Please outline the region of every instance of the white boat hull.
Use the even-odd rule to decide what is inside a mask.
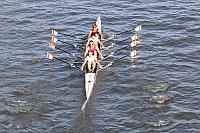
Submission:
[[[83,110],[81,111],[85,111],[85,108],[88,101],[92,93],[93,88],[96,80],[96,73],[86,73],[85,76],[85,86],[86,96],[86,100],[83,105],[81,109]],[[96,24],[97,26],[100,31],[101,31],[101,19],[99,14],[97,21],[96,20]]]
[[[95,82],[95,78],[96,74],[94,73],[86,73],[85,76],[85,86],[86,96],[87,100],[88,100],[92,92],[93,87]]]
[[[93,88],[96,78],[96,74],[94,73],[86,73],[85,76],[85,86],[86,96],[86,100],[83,105],[81,109],[83,110],[81,111],[85,111],[85,108],[88,101],[92,93]]]

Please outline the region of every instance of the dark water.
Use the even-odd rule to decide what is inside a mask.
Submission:
[[[0,58],[0,72],[0,132],[31,132],[35,133],[50,132],[61,133],[65,132],[88,133],[125,133],[129,132],[134,133],[164,132],[191,133],[200,132],[200,71],[200,44],[200,0],[178,0],[174,1],[160,0],[151,0],[95,1],[79,0],[67,1],[27,0],[5,0],[0,2]],[[116,62],[110,67],[99,72],[92,96],[84,115],[82,112],[81,107],[85,99],[83,72],[72,68],[63,63],[56,60],[48,60],[46,57],[46,52],[51,51],[58,57],[70,60],[70,56],[61,52],[49,49],[48,45],[51,38],[51,28],[55,28],[64,33],[79,36],[85,35],[89,31],[99,14],[101,14],[103,30],[107,36],[112,35],[117,35],[113,41],[116,44],[114,48],[118,48],[131,43],[130,37],[133,35],[135,26],[141,24],[143,29],[139,34],[143,42],[137,48],[139,55],[135,60],[128,57],[121,61]],[[84,45],[85,41],[61,35],[61,39],[73,44],[73,43]],[[122,57],[132,50],[131,46],[126,49],[121,51],[113,56],[116,58]],[[78,53],[73,48],[60,43],[61,48]],[[125,39],[127,41],[119,42]]]

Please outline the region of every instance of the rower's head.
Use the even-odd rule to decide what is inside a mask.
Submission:
[[[93,46],[94,44],[94,43],[91,39],[89,42],[89,46]]]
[[[93,30],[97,30],[97,25],[95,23],[92,27]]]
[[[93,33],[91,37],[93,39],[95,39],[96,37]]]

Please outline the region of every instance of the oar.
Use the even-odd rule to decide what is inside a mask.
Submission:
[[[133,47],[137,45],[137,41],[139,41],[139,38],[136,34],[131,37],[132,41],[131,45],[130,43],[131,47]],[[130,45],[127,45],[123,47],[114,51],[115,52],[112,52],[104,56],[104,60],[105,59],[113,55],[113,54],[118,52],[128,47]],[[122,42],[123,42],[127,40],[126,38],[125,40],[119,41]]]
[[[133,58],[137,55],[137,51],[135,50],[134,49],[131,53],[126,55],[122,57],[117,59],[118,60],[113,61],[115,62],[119,61],[129,56],[131,56],[131,58]]]
[[[134,50],[130,53],[132,54],[128,54],[120,58],[119,58],[116,60],[109,62],[110,63],[100,69],[97,70],[99,71],[108,67],[121,60],[129,56],[131,56],[131,58],[134,58],[137,54],[136,50]]]
[[[127,45],[123,47],[112,52],[104,56],[104,58],[106,58],[113,55],[113,54],[118,52],[128,47],[130,45]]]
[[[77,39],[86,40],[87,40],[87,35],[79,36],[70,35],[65,33],[59,32],[54,29],[52,29],[52,36],[58,36],[58,34],[60,34],[66,36],[72,37]],[[114,35],[111,36],[107,38],[103,38],[105,39],[101,41],[106,42],[112,39],[114,39]]]
[[[81,69],[77,66],[76,66],[72,63],[70,63],[66,61],[59,58],[52,56],[54,55],[48,52],[47,54],[47,58],[51,60],[52,58],[53,60],[53,58],[65,63],[69,65],[69,66],[77,69],[79,70]]]
[[[133,30],[127,30],[113,35],[111,36],[115,36],[113,37],[126,33],[127,32],[131,32]],[[134,29],[137,33],[138,32],[142,30],[142,26],[140,25],[139,25]]]
[[[118,52],[123,49],[124,49],[130,45],[126,45],[128,46],[123,47],[112,52],[104,56],[104,59],[109,58],[107,57],[113,56],[114,53]],[[124,40],[117,42],[120,43],[126,41],[128,39],[124,39]],[[113,44],[112,43],[112,45],[113,45]]]
[[[115,36],[113,35],[107,38],[105,38],[101,41],[103,42],[104,42],[104,43],[113,39],[114,39]]]
[[[108,58],[113,56],[114,52],[112,52],[104,56],[103,57],[102,59],[104,60]]]
[[[131,55],[129,54],[128,54],[124,56],[120,58],[119,58],[113,62],[115,63]]]
[[[112,65],[114,62],[110,61],[107,65],[97,70],[98,71],[102,70]]]
[[[53,36],[52,37],[52,43],[53,41],[56,45],[57,41],[68,45],[71,46],[72,46],[79,49],[85,49],[79,46],[68,43],[64,41],[62,41],[58,39]]]
[[[119,61],[129,56],[131,56],[131,58],[133,58],[137,55],[137,51],[135,50],[134,50],[130,53],[132,54],[128,54],[114,61],[115,62]],[[133,47],[137,45],[137,41],[139,41],[139,37],[135,34],[131,37],[132,40],[131,47]],[[138,25],[135,29],[136,32],[141,31],[142,27],[141,29],[141,25]],[[117,50],[118,51],[119,51],[129,46],[128,44],[127,46],[123,47],[122,48]]]
[[[142,30],[142,26],[140,25],[138,25],[135,29],[136,33],[137,32]]]
[[[81,35],[80,37],[67,34],[59,32],[61,35],[69,36],[77,39],[86,40],[87,38],[85,34],[83,37]]]
[[[85,34],[84,37],[80,37],[68,34],[56,31],[55,29],[52,29],[52,36],[57,36],[59,34],[66,36],[72,37],[77,39],[86,40],[87,38]]]
[[[57,49],[72,56],[72,57],[76,57],[82,60],[82,58],[71,53],[60,48],[56,47],[56,45],[52,42],[50,42],[49,47],[52,49]]]
[[[135,50],[133,50],[130,55],[132,57],[130,58],[134,58],[137,54],[137,51]]]

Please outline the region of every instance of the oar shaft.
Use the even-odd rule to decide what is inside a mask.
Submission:
[[[59,42],[72,46],[76,48],[84,50],[82,49],[85,49],[79,46],[75,46],[72,44],[68,43],[64,41],[58,40]]]
[[[82,37],[78,37],[71,35],[60,32],[58,33],[65,36],[67,36],[72,37],[77,39],[86,40],[86,36]]]
[[[124,49],[128,47],[130,45],[127,45],[123,47],[115,51],[117,51],[117,52]]]
[[[64,41],[58,40],[58,41],[68,45],[73,45]]]
[[[73,64],[59,58],[56,57],[52,57],[54,58],[69,65],[70,66],[78,70],[79,70],[81,69],[77,66]]]
[[[128,30],[115,34],[116,36],[120,35],[124,33],[131,32],[133,30]]]
[[[52,57],[60,61],[70,65],[70,63],[66,61],[56,57]]]
[[[68,54],[69,54],[74,57],[74,56],[76,56],[71,53],[60,48],[56,47],[56,49],[57,49]],[[77,58],[82,59],[81,57],[77,56],[76,55]]]
[[[73,54],[71,54],[71,53],[60,48],[57,47],[55,48],[63,52],[64,52],[73,56]]]
[[[58,33],[65,36],[67,36],[75,38],[75,36],[67,34],[60,32]]]
[[[125,46],[121,48],[114,51],[113,53],[115,53],[119,52],[119,51],[124,49],[128,47],[130,45],[126,45],[128,46]],[[108,54],[103,57],[106,58],[111,54]]]
[[[128,54],[124,56],[120,58],[119,58],[113,62],[116,62],[125,58],[128,56],[130,56],[130,54]]]

